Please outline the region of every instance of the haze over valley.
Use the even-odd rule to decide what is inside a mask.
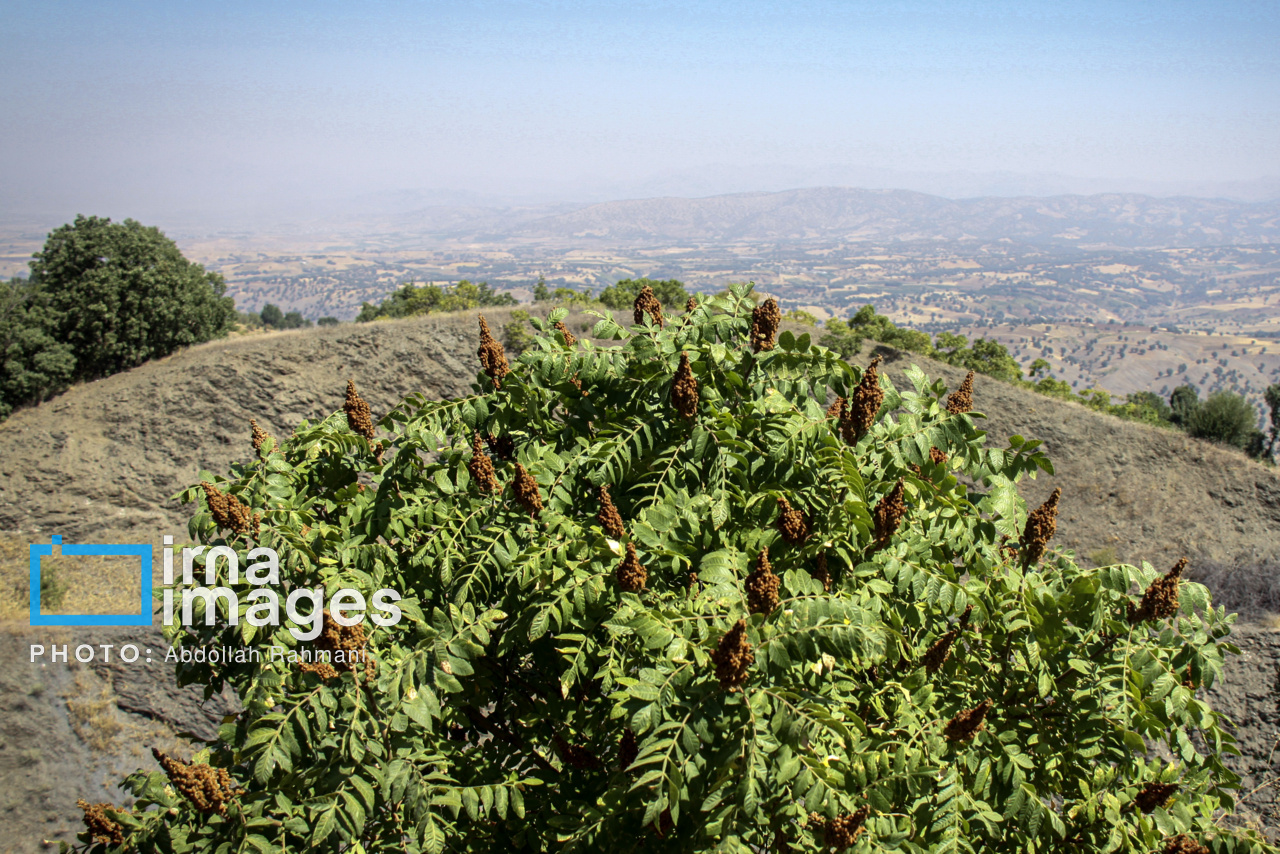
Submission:
[[[598,291],[624,277],[679,278],[692,290],[709,291],[750,279],[790,310],[809,312],[816,321],[847,316],[868,302],[895,321],[922,330],[993,338],[1005,344],[1024,369],[1039,358],[1078,390],[1099,386],[1119,395],[1148,389],[1166,396],[1173,387],[1188,382],[1204,393],[1227,388],[1255,400],[1280,374],[1280,203],[1124,195],[952,199],[908,191],[814,188],[699,198],[657,198],[604,203],[522,206],[439,205],[401,210],[384,200],[384,212],[288,222],[252,230],[182,227],[169,231],[190,257],[223,274],[240,309],[257,310],[269,302],[314,319],[328,315],[347,320],[403,282],[486,281],[527,301],[539,275],[552,287]],[[54,223],[25,222],[0,226],[0,275],[19,275]]]

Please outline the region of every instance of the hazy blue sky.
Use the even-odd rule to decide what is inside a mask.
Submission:
[[[657,191],[690,193],[875,176],[865,168],[918,172],[1058,173],[1123,184],[1123,178],[1179,184],[1280,176],[1280,3],[1262,2],[891,3],[887,2],[449,2],[249,2],[6,0],[0,13],[0,107],[6,120],[0,182],[3,212],[84,211],[118,216],[162,210],[230,208],[412,188],[451,188],[505,196],[576,199]]]

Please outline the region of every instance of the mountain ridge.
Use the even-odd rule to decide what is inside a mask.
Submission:
[[[1036,243],[1095,244],[1134,247],[1280,242],[1280,200],[1249,202],[1193,196],[1164,196],[1124,193],[948,197],[912,190],[826,186],[694,196],[659,195],[580,203],[494,204],[459,197],[380,213],[371,204],[352,213],[318,213],[253,226],[260,235],[297,235],[317,233],[408,236],[445,241],[589,241],[626,243],[757,241],[1008,240]],[[176,238],[240,232],[242,228],[205,228],[181,219],[171,231]]]
[[[1207,243],[1268,242],[1280,239],[1280,202],[1250,203],[1188,197],[1159,198],[1140,194],[1107,194],[950,199],[913,191],[829,187],[721,195],[694,199],[673,196],[600,203],[532,221],[515,231],[519,237],[599,239],[616,241],[851,240],[1009,239],[1036,242],[1112,243],[1118,245],[1199,245]]]

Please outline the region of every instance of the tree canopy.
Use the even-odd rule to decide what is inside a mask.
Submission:
[[[10,281],[0,294],[0,344],[4,370],[0,385],[0,415],[18,405],[36,402],[64,388],[68,382],[105,376],[174,352],[179,348],[225,335],[237,319],[233,300],[226,296],[223,278],[184,258],[175,243],[158,230],[129,219],[115,224],[108,218],[77,216],[76,220],[51,232],[41,251],[32,256],[29,281]]]
[[[282,583],[292,589],[403,590],[399,624],[347,624],[326,612],[315,644],[294,640],[295,617],[277,628],[248,623],[220,597],[209,620],[168,631],[177,651],[224,650],[176,664],[180,682],[235,689],[244,706],[187,760],[158,752],[163,770],[131,775],[132,808],[85,804],[89,831],[139,850],[397,852],[807,852],[811,851],[994,852],[1274,852],[1255,831],[1225,826],[1239,780],[1223,763],[1231,731],[1203,695],[1222,675],[1233,617],[1211,605],[1207,588],[1145,564],[1084,568],[1051,547],[1059,502],[1090,513],[1069,494],[1028,507],[1017,485],[1054,468],[1033,439],[989,444],[972,407],[972,377],[952,392],[913,366],[900,390],[874,365],[856,369],[805,335],[777,334],[778,306],[737,285],[686,314],[623,327],[602,315],[593,336],[622,343],[605,349],[563,334],[564,309],[538,320],[536,343],[512,362],[481,320],[480,370],[470,396],[438,402],[416,394],[378,419],[349,382],[344,409],[277,442],[254,431],[255,459],[182,493],[196,508],[189,531],[203,545],[280,550]],[[361,651],[333,665],[270,655],[271,647]],[[221,562],[215,581],[243,599],[254,585]]]
[[[32,286],[47,305],[52,334],[69,346],[75,358],[74,379],[86,379],[107,375],[226,333],[235,320],[234,301],[225,296],[225,283],[220,275],[184,258],[176,244],[155,227],[146,227],[131,219],[115,224],[108,218],[78,216],[73,223],[56,229],[30,263]]]
[[[8,282],[0,282],[0,418],[4,418],[18,405],[35,402],[61,390],[69,383],[75,368],[75,357],[70,345],[57,339],[47,306],[28,281],[14,279]]]

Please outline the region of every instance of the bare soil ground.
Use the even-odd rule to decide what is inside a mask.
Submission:
[[[152,765],[146,747],[173,745],[182,729],[211,736],[221,716],[234,708],[234,697],[203,698],[198,689],[176,689],[158,630],[33,628],[27,624],[27,545],[60,534],[70,543],[149,542],[158,547],[165,532],[184,540],[188,513],[169,496],[199,479],[201,469],[220,472],[250,456],[250,417],[275,436],[289,433],[301,420],[323,417],[341,407],[347,378],[353,379],[378,416],[412,391],[440,399],[468,391],[477,371],[475,318],[474,313],[242,337],[197,347],[117,376],[87,384],[0,423],[0,771],[1,852],[40,851],[43,839],[70,839],[81,822],[75,799],[125,801],[114,783],[127,771]],[[1267,602],[1280,600],[1280,477],[1240,454],[979,377],[974,397],[995,443],[1014,433],[1044,440],[1058,474],[1023,483],[1022,494],[1033,507],[1058,486],[1064,491],[1057,543],[1094,563],[1150,561],[1162,569],[1185,553],[1209,575],[1216,594],[1234,608],[1248,606],[1256,620],[1238,634],[1245,655],[1210,694],[1238,722],[1245,754],[1237,761],[1251,788],[1269,779],[1271,749],[1280,721],[1271,692],[1280,639],[1265,623]],[[126,569],[104,565],[90,575],[67,573],[63,612],[137,613],[137,589]],[[29,644],[131,643],[153,650],[153,664],[31,662]],[[1247,802],[1259,822],[1279,828],[1273,788],[1264,786]],[[890,377],[902,388],[911,357],[887,352]],[[956,388],[964,374],[948,366],[926,362],[925,370]],[[509,309],[484,311],[494,328],[509,320]],[[576,333],[589,318],[574,315],[568,323]]]

